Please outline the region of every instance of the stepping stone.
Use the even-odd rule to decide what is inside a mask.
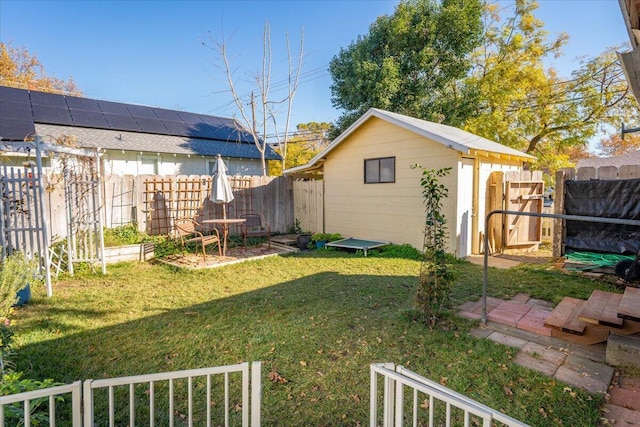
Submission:
[[[498,332],[494,332],[487,337],[487,338],[492,341],[500,344],[520,349],[524,348],[528,341],[517,337],[515,337]]]
[[[627,286],[623,295],[622,300],[619,307],[617,316],[624,319],[628,319],[633,321],[640,322],[640,288],[635,288]]]
[[[612,387],[609,392],[610,396],[609,403],[622,407],[636,411],[640,411],[640,390],[633,390],[627,389],[620,387]]]
[[[605,364],[596,362],[583,357],[573,355],[569,355],[562,366],[558,370],[554,377],[559,380],[580,388],[592,393],[606,393],[613,377],[615,369]]]
[[[583,335],[584,331],[586,327],[586,323],[578,319],[578,316],[584,306],[585,302],[586,301],[569,297],[565,297],[551,313],[546,320],[544,324],[547,327],[559,331],[579,335]]]
[[[608,403],[603,406],[604,410],[603,411],[602,417],[610,421],[608,425],[615,426],[627,426],[640,425],[640,412],[631,410],[615,405],[614,405]]]
[[[511,301],[505,301],[497,306],[487,314],[487,320],[514,327],[516,327],[517,323],[531,308],[531,307],[525,304]]]
[[[552,330],[549,328],[545,327],[545,322],[551,312],[546,310],[542,310],[537,308],[531,308],[517,323],[516,327],[519,329],[531,332],[537,333],[537,334],[550,337]]]
[[[579,320],[589,323],[598,324],[615,327],[622,327],[623,319],[618,316],[618,311],[623,295],[599,290],[594,290],[584,306],[578,317]]]

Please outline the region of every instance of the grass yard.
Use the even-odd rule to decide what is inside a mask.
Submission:
[[[473,323],[449,315],[434,331],[413,320],[412,301],[420,265],[419,261],[403,258],[368,257],[337,251],[312,251],[207,270],[193,271],[178,270],[162,265],[127,263],[109,266],[107,276],[84,274],[54,283],[54,298],[46,299],[43,290],[37,290],[33,302],[15,313],[17,368],[32,378],[50,378],[64,382],[214,366],[249,361],[263,361],[263,426],[363,426],[369,424],[369,363],[394,362],[532,425],[596,426],[601,400],[511,363],[516,350],[468,335]],[[564,296],[587,298],[594,288],[608,289],[604,284],[548,270],[548,266],[533,266],[504,270],[490,270],[490,294],[504,299],[521,292],[556,303]],[[458,278],[453,297],[455,305],[481,296],[482,268],[463,261],[455,262]],[[279,374],[280,381],[270,381],[270,372]]]

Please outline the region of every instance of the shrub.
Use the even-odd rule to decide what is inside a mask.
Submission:
[[[113,228],[105,228],[103,232],[105,247],[121,246],[141,243],[146,242],[158,242],[165,239],[160,236],[151,236],[143,232],[138,231],[138,227],[136,223],[131,223]]]
[[[407,244],[400,245],[390,244],[378,249],[368,251],[369,256],[383,258],[399,258],[417,260],[422,260],[422,253],[411,245]]]
[[[453,272],[445,251],[447,235],[446,220],[442,213],[443,201],[448,195],[448,189],[438,179],[449,174],[451,168],[444,168],[439,170],[423,169],[421,183],[426,213],[424,236],[423,255],[418,288],[415,299],[417,307],[423,312],[431,328],[437,323],[441,312],[450,299],[454,278]]]
[[[57,386],[63,384],[54,382],[52,379],[45,379],[44,381],[22,378],[22,372],[11,372],[3,374],[0,383],[0,396],[4,396],[42,389]],[[46,405],[48,401],[49,397],[43,397],[30,400],[30,421],[32,426],[44,426],[49,425],[49,417]],[[13,404],[4,406],[4,422],[8,421],[8,425],[19,426],[24,426],[24,410],[21,404]],[[61,395],[55,398],[58,403],[65,401]]]
[[[329,242],[330,242],[342,239],[342,238],[341,234],[337,233],[316,233],[311,236],[311,241],[316,242],[322,241]]]

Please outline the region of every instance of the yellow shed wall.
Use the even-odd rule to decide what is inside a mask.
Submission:
[[[449,197],[444,201],[443,212],[449,223],[450,244],[447,250],[452,253],[456,252],[456,239],[458,232],[455,225],[456,209],[457,170],[460,153],[416,134],[374,117],[364,123],[328,154],[324,167],[325,193],[325,228],[327,232],[340,233],[346,237],[356,237],[388,241],[398,244],[408,243],[422,250],[425,213],[420,183],[421,169],[410,169],[416,163],[430,169],[452,167],[451,174],[440,181],[449,188]],[[364,159],[395,156],[395,183],[364,184]]]

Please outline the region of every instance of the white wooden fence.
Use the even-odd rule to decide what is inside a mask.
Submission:
[[[200,426],[239,425],[246,427],[259,427],[261,423],[261,362],[245,363],[240,364],[109,379],[78,381],[72,384],[6,396],[0,396],[0,427],[18,425],[17,415],[21,414],[24,426],[29,427],[46,413],[51,427],[62,425],[76,427],[102,425],[154,426],[159,425],[172,427],[176,425]],[[71,408],[65,412],[59,409],[71,398]],[[234,417],[236,405],[242,409],[239,421]],[[157,403],[166,398],[164,405]],[[241,381],[233,381],[239,376]],[[60,403],[60,396],[65,400]],[[164,408],[162,413],[158,408]]]

